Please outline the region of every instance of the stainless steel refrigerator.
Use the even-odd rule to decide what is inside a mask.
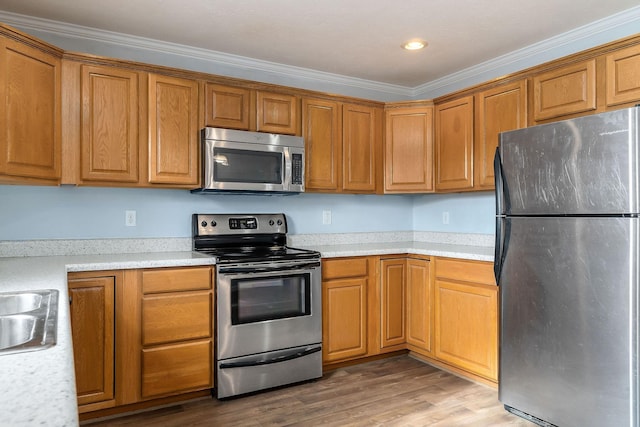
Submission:
[[[497,211],[495,272],[501,295],[499,397],[505,408],[543,426],[639,426],[638,332],[640,227],[639,124],[640,108],[636,107],[501,133],[495,162]]]

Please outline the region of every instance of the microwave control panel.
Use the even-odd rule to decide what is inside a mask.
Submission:
[[[292,164],[292,184],[297,185],[303,185],[303,163],[302,154],[296,153],[291,154]]]

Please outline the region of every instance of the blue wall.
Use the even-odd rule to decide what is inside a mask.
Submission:
[[[495,195],[491,192],[479,192],[477,193],[450,194],[442,195],[438,194],[415,196],[413,206],[413,225],[415,231],[430,231],[447,232],[493,234],[495,230]],[[443,224],[443,212],[448,212],[449,224]]]
[[[413,229],[413,199],[409,196],[342,195],[305,194],[290,196],[270,196],[204,195],[192,194],[187,190],[99,188],[93,187],[69,187],[0,186],[0,240],[120,238],[178,237],[191,237],[191,213],[234,213],[285,212],[288,217],[290,234],[386,231],[409,231]],[[137,227],[125,227],[125,210],[136,210]],[[332,225],[322,225],[322,210],[332,210]]]

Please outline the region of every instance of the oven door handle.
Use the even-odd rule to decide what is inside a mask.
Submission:
[[[283,362],[299,358],[318,352],[322,350],[322,346],[317,346],[315,347],[309,347],[303,350],[298,351],[268,359],[252,360],[248,361],[225,363],[221,363],[219,366],[220,369],[225,369],[247,367],[266,365]]]
[[[251,266],[241,267],[235,266],[231,267],[221,266],[218,269],[218,273],[228,275],[228,276],[241,274],[254,273],[274,272],[298,270],[308,270],[308,269],[320,267],[320,262],[312,262],[310,263],[299,264],[287,266],[278,265],[258,266]]]

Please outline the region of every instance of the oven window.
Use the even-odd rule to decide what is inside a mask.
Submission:
[[[265,184],[282,184],[282,161],[283,154],[279,152],[268,152],[222,148],[216,147],[214,150],[214,181],[219,182],[264,183]]]
[[[272,276],[264,278],[250,279],[235,279],[231,281],[231,309],[232,325],[309,315],[311,311],[310,306],[310,273],[282,276]]]

